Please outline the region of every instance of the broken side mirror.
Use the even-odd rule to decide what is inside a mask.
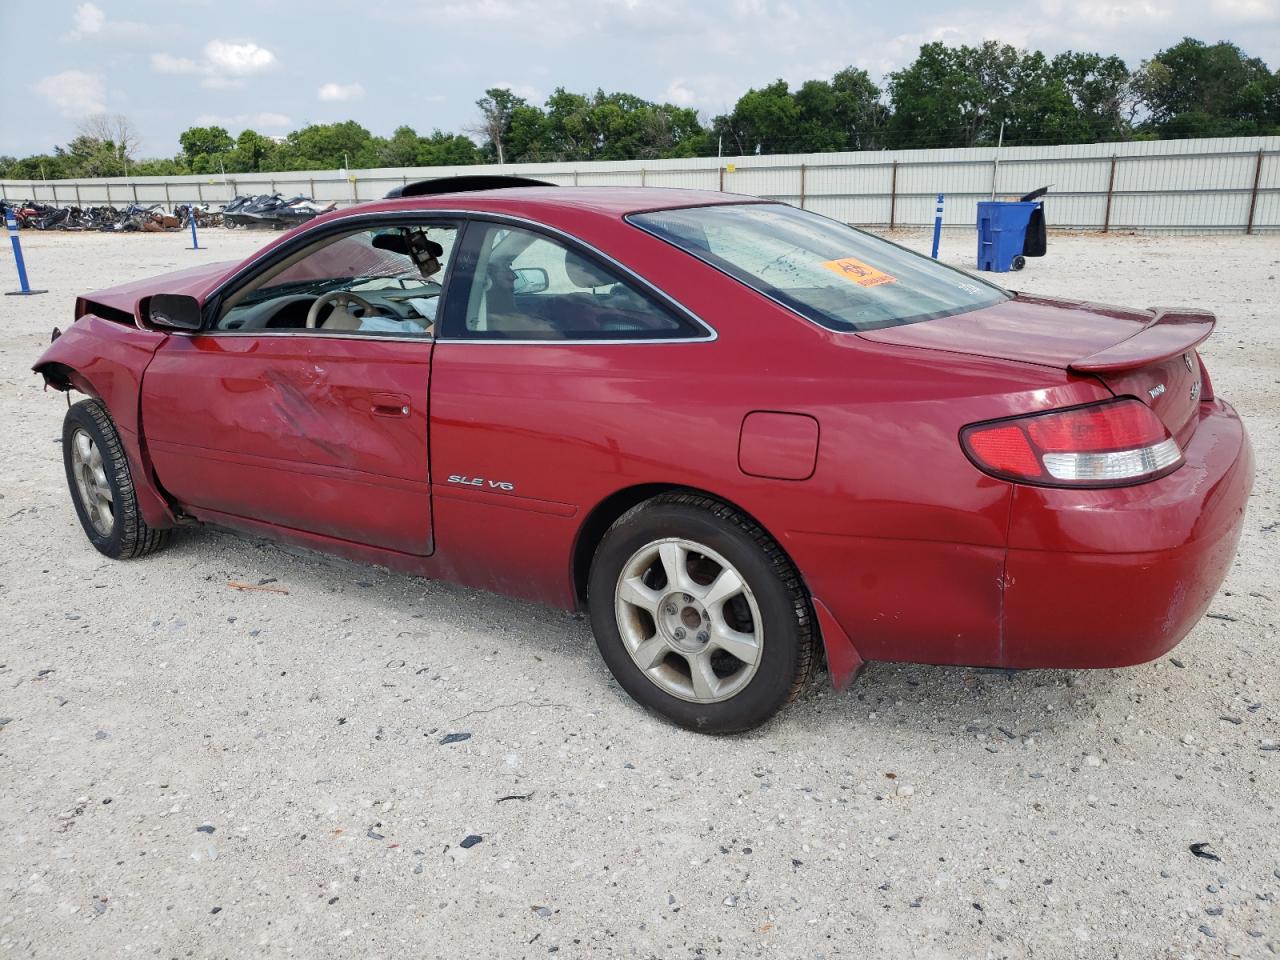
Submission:
[[[194,297],[176,294],[155,294],[150,299],[147,312],[149,322],[156,327],[172,329],[199,331],[203,324],[202,306]]]

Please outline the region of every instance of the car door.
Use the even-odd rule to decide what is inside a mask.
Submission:
[[[433,322],[457,228],[452,222],[361,218],[312,240],[307,232],[212,298],[203,332],[169,336],[144,374],[141,419],[158,482],[180,503],[200,519],[250,520],[343,541],[421,556],[432,551],[427,405],[433,345]]]
[[[689,450],[690,470],[725,471],[727,456],[736,467],[736,431],[742,412],[721,409],[706,386],[708,354],[716,333],[661,292],[618,263],[570,236],[529,223],[477,217],[468,223],[451,276],[443,329],[433,357],[431,424],[434,508],[441,564],[453,579],[512,595],[566,603],[564,563],[587,509],[620,486],[652,480],[674,453],[706,433],[687,426],[709,417],[727,418],[726,436],[732,438],[721,451]],[[666,409],[687,407],[688,415],[646,419],[649,405]]]

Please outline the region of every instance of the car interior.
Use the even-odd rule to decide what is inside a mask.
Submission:
[[[634,335],[642,336],[667,335],[684,330],[686,326],[670,312],[621,279],[612,270],[545,236],[516,228],[490,226],[478,252],[476,269],[471,279],[465,324],[468,335],[511,339],[618,339]]]
[[[235,293],[223,306],[216,328],[227,331],[282,331],[315,329],[345,333],[432,335],[446,254],[445,244],[427,234],[429,230],[451,245],[455,229],[451,227],[403,227],[361,231],[306,248],[289,257],[255,283]]]

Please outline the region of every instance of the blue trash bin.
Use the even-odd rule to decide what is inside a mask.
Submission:
[[[1042,201],[1029,202],[1021,201],[982,201],[977,204],[977,231],[978,235],[977,268],[984,271],[1001,272],[1021,269],[1024,264],[1024,251],[1027,229],[1034,211],[1044,206]]]

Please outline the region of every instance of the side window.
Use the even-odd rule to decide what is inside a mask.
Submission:
[[[428,337],[434,335],[443,278],[456,244],[457,225],[432,223],[375,227],[327,238],[290,256],[228,297],[215,324],[215,331],[308,332]]]
[[[474,222],[468,226],[463,252],[454,276],[458,292],[450,308],[448,336],[466,339],[559,340],[600,340],[665,339],[701,336],[705,331],[621,276],[613,269],[543,234],[500,224]]]

